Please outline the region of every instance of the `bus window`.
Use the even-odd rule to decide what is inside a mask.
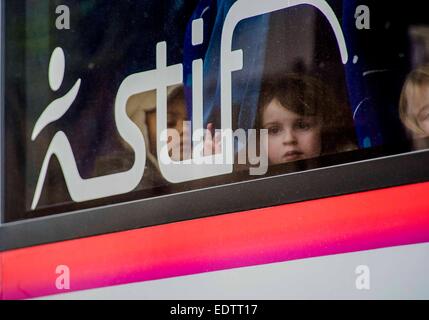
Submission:
[[[336,168],[347,166],[349,174],[356,174],[357,164],[408,155],[413,163],[417,153],[425,158],[429,133],[427,100],[429,96],[429,22],[419,1],[414,1],[400,12],[398,8],[373,1],[361,8],[356,1],[323,0],[271,7],[270,2],[257,3],[250,11],[243,0],[203,1],[140,1],[103,2],[90,0],[78,1],[56,1],[32,2],[18,0],[5,3],[3,46],[4,137],[3,160],[3,223],[16,222],[80,211],[113,207],[143,201],[136,227],[234,211],[243,197],[252,198],[253,193],[265,198],[267,202],[247,202],[246,208],[306,200],[366,189],[370,180],[372,188],[427,180],[426,173],[418,172],[395,180],[386,172],[390,166],[376,165],[383,179],[372,181],[370,172],[364,171],[365,181],[356,177],[350,187],[344,188],[344,178]],[[195,196],[195,204],[179,199],[186,193],[216,194],[220,190],[233,197],[230,202],[214,203]],[[194,211],[186,216],[178,205],[168,214],[156,216],[159,204],[167,198],[187,203]],[[321,180],[333,176],[329,188],[324,188]],[[244,185],[253,187],[252,194],[242,194]],[[285,192],[276,188],[289,182]],[[233,185],[237,193],[226,191]],[[316,184],[312,175],[320,175]]]

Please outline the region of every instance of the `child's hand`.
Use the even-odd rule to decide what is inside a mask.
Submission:
[[[213,123],[209,123],[206,130],[204,138],[204,156],[208,156],[221,153],[221,136],[220,132],[215,132],[214,137],[213,139],[213,135],[214,127]]]
[[[173,132],[168,133],[169,138],[167,143],[170,157],[174,161],[178,161],[191,159],[192,155],[191,144],[191,129],[189,124],[184,124],[183,131],[180,136],[180,139],[173,139]],[[211,123],[209,123],[205,131],[204,140],[204,156],[209,156],[221,153],[221,133],[216,131],[213,138],[214,125]]]

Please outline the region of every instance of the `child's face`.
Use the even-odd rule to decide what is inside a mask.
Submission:
[[[317,117],[301,116],[294,112],[289,110],[274,99],[266,106],[262,116],[262,128],[268,130],[268,156],[270,164],[277,164],[321,156],[321,127],[320,122]]]
[[[183,147],[184,140],[187,135],[184,135],[184,131],[188,128],[183,125],[186,120],[186,109],[185,105],[183,101],[177,101],[168,106],[167,115],[167,135],[169,136],[173,135],[173,130],[179,134],[181,138],[179,147],[182,149]],[[156,114],[156,110],[155,110],[148,113],[147,114],[146,122],[148,127],[148,132],[151,149],[152,154],[156,154],[157,138],[156,121],[157,123]]]
[[[429,136],[429,85],[424,85],[422,86],[410,86],[406,92],[406,96],[408,103],[408,111],[407,109],[408,116],[415,120],[418,125],[424,132],[419,134],[415,133],[415,137],[425,137]]]

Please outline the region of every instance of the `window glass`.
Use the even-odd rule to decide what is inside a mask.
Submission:
[[[373,1],[321,1],[290,6],[286,0],[283,7],[270,7],[270,2],[252,3],[230,0],[103,1],[93,0],[31,1],[13,0],[5,3],[4,67],[5,111],[5,222],[9,222],[122,202],[295,172],[426,149],[429,132],[429,22],[421,1],[412,1],[404,7]]]

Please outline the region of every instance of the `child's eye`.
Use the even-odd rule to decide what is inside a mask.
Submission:
[[[274,127],[269,127],[268,130],[268,134],[270,135],[274,135],[278,134],[281,130],[282,129],[278,126],[272,126]]]
[[[297,129],[302,130],[309,130],[311,127],[311,123],[307,121],[301,120],[297,122],[295,126],[296,126]]]

